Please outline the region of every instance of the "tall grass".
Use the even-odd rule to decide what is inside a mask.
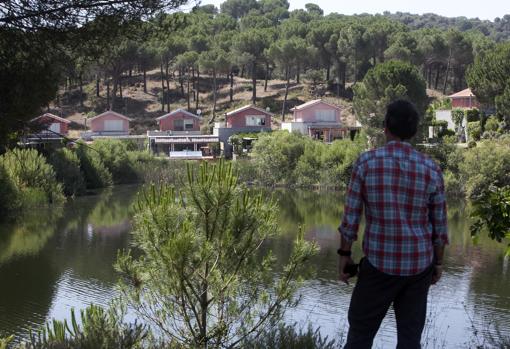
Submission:
[[[85,179],[80,167],[80,161],[76,153],[71,150],[64,148],[54,151],[49,157],[49,161],[56,173],[57,180],[62,183],[65,196],[74,196],[83,194],[86,190],[85,183]]]

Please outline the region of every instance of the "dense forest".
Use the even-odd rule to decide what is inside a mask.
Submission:
[[[352,85],[362,80],[370,69],[383,62],[398,60],[413,65],[423,78],[427,87],[445,94],[465,88],[467,69],[477,61],[482,62],[489,53],[502,52],[510,35],[510,16],[506,15],[493,22],[462,18],[447,18],[431,14],[418,16],[404,13],[348,16],[335,13],[326,15],[318,5],[309,3],[304,8],[290,11],[288,0],[225,0],[219,9],[212,5],[196,6],[187,12],[178,11],[186,1],[153,2],[161,7],[148,9],[132,0],[124,11],[115,6],[92,11],[79,0],[64,8],[59,8],[60,0],[52,0],[56,7],[36,16],[23,8],[11,9],[0,7],[3,16],[0,20],[0,47],[2,59],[0,91],[1,135],[6,140],[23,126],[23,120],[28,120],[51,102],[58,105],[57,90],[73,93],[78,105],[83,105],[85,99],[92,101],[95,110],[123,110],[123,94],[135,75],[140,78],[140,89],[158,97],[161,111],[168,111],[176,101],[185,99],[189,110],[201,109],[201,98],[207,98],[211,105],[207,115],[210,121],[215,120],[217,95],[220,88],[230,86],[230,102],[233,98],[234,77],[251,79],[251,100],[257,104],[257,90],[268,86],[268,80],[278,79],[285,81],[282,116],[288,108],[285,104],[290,83],[305,81],[314,89],[320,84],[339,97],[350,99],[353,94]],[[148,91],[147,78],[149,72],[155,74],[161,85]],[[477,90],[476,82],[486,78],[486,72],[475,72],[469,86]],[[496,95],[503,95],[507,80],[485,100],[492,104]],[[84,86],[95,86],[93,90],[84,90]]]

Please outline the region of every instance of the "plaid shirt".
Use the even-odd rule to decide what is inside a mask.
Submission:
[[[448,244],[446,206],[442,173],[436,163],[426,156],[413,149],[409,143],[393,141],[383,147],[366,152],[359,157],[354,165],[348,189],[343,218],[339,230],[345,239],[351,241],[356,240],[362,210],[365,206],[366,225],[363,242],[363,250],[370,263],[382,272],[392,275],[406,276],[418,274],[431,265],[433,258],[433,245]]]

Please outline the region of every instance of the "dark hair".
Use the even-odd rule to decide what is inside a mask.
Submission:
[[[419,120],[419,115],[417,109],[411,102],[404,100],[396,100],[388,105],[384,121],[384,126],[395,136],[403,140],[411,139],[417,132]]]

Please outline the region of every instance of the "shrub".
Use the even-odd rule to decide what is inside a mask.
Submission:
[[[0,167],[4,168],[6,174],[20,193],[22,205],[26,207],[50,203],[60,203],[64,201],[62,185],[57,182],[53,168],[47,163],[45,158],[34,149],[14,149],[6,153],[0,157]]]
[[[465,113],[463,109],[453,109],[451,113],[452,117],[452,120],[456,126],[457,127],[458,127],[463,124],[462,123],[465,116]]]
[[[305,143],[311,140],[300,134],[282,131],[260,134],[259,138],[255,144],[252,151],[252,155],[258,170],[258,176],[263,184],[268,185],[275,185],[279,184],[292,185],[295,183],[294,172],[299,159],[304,151]]]
[[[492,185],[499,187],[510,185],[510,152],[510,147],[502,141],[481,141],[476,148],[468,149],[464,154],[463,161],[460,162],[459,166],[462,178],[465,183],[467,194],[470,198],[475,198],[481,195]]]
[[[66,148],[55,150],[49,157],[49,162],[55,171],[57,180],[63,185],[63,190],[65,195],[69,196],[82,195],[85,191],[85,180],[82,172],[80,168],[80,162],[76,153]]]
[[[269,328],[256,338],[248,340],[246,343],[243,343],[243,348],[250,349],[281,349],[285,348],[314,349],[331,349],[340,347],[335,340],[328,340],[328,337],[323,337],[320,333],[319,329],[314,330],[310,327],[305,331],[301,330],[297,332],[294,326],[288,326],[281,325],[281,326]]]
[[[87,189],[95,189],[104,188],[112,185],[112,175],[105,166],[101,158],[101,156],[98,152],[84,144],[79,144],[76,153],[80,163],[80,168],[84,176]]]
[[[475,121],[477,122],[468,122],[467,127],[467,129],[470,140],[480,140],[481,134],[481,126],[479,121]]]
[[[124,316],[122,307],[115,308],[111,307],[107,310],[97,306],[92,305],[81,312],[78,323],[74,310],[71,310],[71,322],[54,320],[36,333],[32,334],[27,344],[28,348],[58,348],[65,349],[80,348],[84,349],[103,348],[118,348],[133,349],[142,347],[143,340],[148,336],[148,332],[145,326],[136,323],[129,325],[122,322]]]
[[[17,189],[9,175],[7,173],[3,166],[0,166],[0,212],[8,214],[4,215],[0,215],[0,219],[4,218],[11,212],[20,207],[21,204],[20,199],[20,195]]]
[[[105,166],[112,175],[113,184],[119,184],[136,183],[139,179],[136,169],[135,163],[128,153],[128,144],[119,140],[100,140],[94,142],[92,146],[100,155],[101,159]]]
[[[489,116],[486,121],[485,123],[484,130],[487,131],[497,132],[499,128],[499,122],[496,116]]]
[[[294,242],[290,257],[279,278],[275,280],[272,275],[276,261],[270,252],[261,248],[265,240],[280,233],[277,218],[278,214],[273,200],[269,200],[261,195],[252,195],[244,188],[239,186],[230,166],[222,161],[217,165],[209,166],[207,162],[202,163],[198,171],[188,168],[187,179],[178,192],[168,186],[162,186],[158,189],[154,186],[140,195],[136,210],[132,245],[137,249],[135,256],[129,252],[119,253],[116,268],[122,274],[121,292],[138,316],[151,319],[164,340],[174,338],[184,347],[200,348],[215,347],[237,347],[245,338],[262,330],[267,322],[281,320],[286,306],[293,303],[293,293],[298,288],[297,278],[303,270],[307,261],[316,251],[316,244],[304,241],[304,234],[301,230]]]
[[[459,177],[459,176],[452,173],[452,172],[448,170],[443,173],[444,178],[445,192],[448,198],[464,198],[465,194],[465,190],[463,181]]]
[[[479,109],[475,108],[471,109],[466,109],[465,112],[466,120],[469,124],[469,122],[474,122],[481,121],[480,118],[480,113]]]

